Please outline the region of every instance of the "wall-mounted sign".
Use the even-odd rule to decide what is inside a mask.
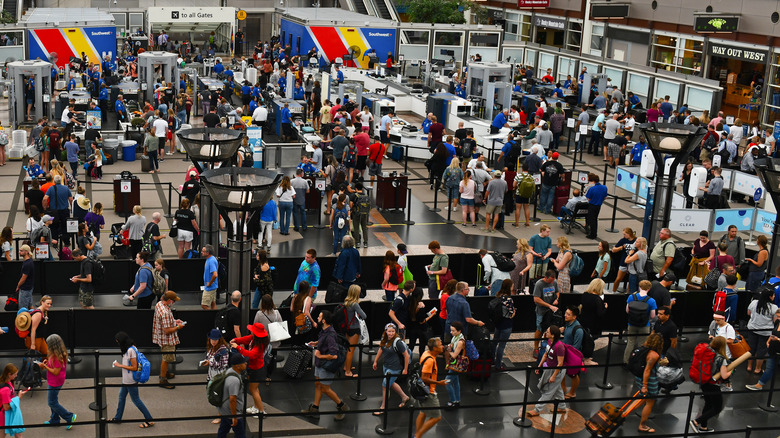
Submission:
[[[565,30],[566,22],[563,20],[545,17],[535,16],[534,19],[534,23],[536,27],[548,28],[558,30]]]
[[[518,8],[548,8],[550,1],[548,0],[518,0]]]
[[[623,19],[629,16],[629,4],[598,3],[600,4],[591,4],[591,19]]]
[[[708,53],[713,56],[716,56],[762,64],[766,62],[767,54],[767,50],[762,50],[750,48],[733,46],[721,44],[710,41],[708,45]]]
[[[738,31],[739,17],[735,16],[723,16],[711,15],[707,15],[703,15],[695,16],[694,23],[694,30],[699,33],[732,33]]]

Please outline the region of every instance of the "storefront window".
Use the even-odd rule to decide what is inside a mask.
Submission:
[[[571,19],[569,22],[569,30],[566,43],[566,49],[578,52],[580,51],[582,34],[582,22]]]
[[[662,34],[655,34],[653,44],[653,57],[651,62],[652,66],[664,69],[670,71],[674,71],[691,75],[698,75],[701,70],[703,42],[702,40],[687,38],[683,38],[675,36]]]
[[[765,82],[767,86],[766,101],[764,116],[764,123],[766,127],[773,126],[776,122],[780,121],[780,53],[773,53],[770,75]]]
[[[603,24],[598,24],[594,23],[592,26],[592,33],[590,50],[590,54],[596,56],[601,56],[603,44],[605,28]]]
[[[505,32],[504,37],[504,41],[529,41],[531,36],[531,14],[515,13],[507,12],[505,16],[505,20],[503,24]]]

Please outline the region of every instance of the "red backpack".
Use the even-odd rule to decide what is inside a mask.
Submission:
[[[713,302],[713,312],[719,312],[717,311],[725,312],[726,306],[727,295],[725,291],[721,290],[716,292]]]
[[[403,275],[403,268],[398,264],[396,264],[395,271],[395,275],[390,274],[388,278],[388,282],[391,284],[395,285],[399,285],[403,283],[404,282]]]
[[[708,383],[713,383],[713,363],[717,353],[705,343],[700,343],[695,348],[689,374],[690,380],[697,384]]]

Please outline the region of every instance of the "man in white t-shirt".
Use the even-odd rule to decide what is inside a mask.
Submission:
[[[765,134],[765,148],[770,156],[774,156],[774,153],[776,144],[776,140],[774,136],[774,131],[771,127],[766,129]]]
[[[406,255],[408,252],[406,245],[402,243],[401,243],[397,245],[398,258],[397,261],[398,265],[400,265],[402,269],[405,269],[408,264],[407,257]]]
[[[254,111],[252,115],[253,125],[257,126],[264,127],[268,118],[268,109],[264,106],[266,105],[262,105],[257,107]]]
[[[158,117],[154,121],[152,125],[155,130],[155,135],[158,140],[158,149],[164,150],[165,143],[167,136],[168,125],[167,121],[160,117],[158,110],[155,115]]]

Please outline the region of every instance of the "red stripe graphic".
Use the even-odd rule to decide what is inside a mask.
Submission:
[[[77,56],[73,52],[59,29],[38,29],[33,31],[44,45],[43,52],[47,54],[52,52],[56,52],[58,56],[57,67],[63,67],[68,62],[71,56]]]
[[[345,55],[347,51],[336,28],[334,27],[315,27],[310,27],[312,33],[325,53],[328,60],[332,61],[336,58]]]

